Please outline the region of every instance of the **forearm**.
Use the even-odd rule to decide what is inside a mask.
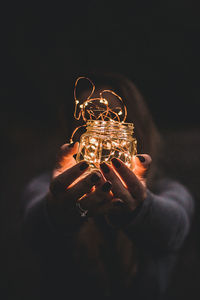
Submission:
[[[31,208],[25,211],[23,223],[23,234],[26,241],[30,246],[32,248],[36,251],[41,254],[46,252],[46,251],[54,253],[61,247],[64,247],[66,252],[68,252],[68,256],[73,251],[73,247],[75,234],[71,232],[65,233],[59,231],[50,220],[46,207],[46,197],[40,198],[40,200],[33,204]]]
[[[192,207],[192,202],[190,194],[186,192],[182,186],[182,191],[176,191],[168,186],[168,190],[160,192],[160,195],[156,195],[148,191],[147,197],[136,215],[124,229],[124,230],[128,235],[139,247],[153,252],[174,251],[180,248],[189,230]],[[180,200],[182,196],[184,199]]]
[[[71,232],[62,232],[58,230],[58,229],[52,221],[47,210],[47,201],[46,196],[48,192],[49,188],[49,173],[44,174],[33,180],[28,185],[24,192],[22,201],[23,217],[23,225],[22,229],[24,238],[29,244],[34,249],[39,252],[52,250],[60,244],[71,251],[72,243],[73,245],[74,234]]]

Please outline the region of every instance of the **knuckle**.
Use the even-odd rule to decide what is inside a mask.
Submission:
[[[64,145],[63,145],[59,147],[57,154],[57,158],[60,158],[62,155],[65,148]]]
[[[104,204],[108,201],[108,198],[106,194],[102,196],[102,195],[97,192],[96,195],[94,193],[93,203],[98,206],[100,206]]]
[[[146,158],[149,164],[152,162],[152,159],[150,155],[146,154]]]
[[[88,199],[84,198],[86,199],[83,199],[79,200],[80,202],[81,207],[84,209],[88,209],[89,206],[88,203],[89,202]]]
[[[92,182],[92,179],[91,181],[92,176],[96,173],[93,173],[91,174],[85,178],[85,179],[82,183],[83,186],[88,189],[89,188],[90,188],[96,183]]]
[[[63,187],[64,188],[62,183],[58,180],[54,180],[50,183],[50,187],[49,188],[51,193],[54,195],[63,191]]]
[[[134,194],[138,195],[138,196],[142,194],[143,192],[143,188],[139,185],[141,184],[136,184],[134,188]]]
[[[60,146],[60,151],[61,151],[65,150],[68,145],[66,144],[64,144]]]
[[[146,190],[143,190],[141,197],[142,202],[147,196],[147,194]]]
[[[57,162],[58,161],[62,158],[62,156],[67,154],[69,149],[68,148],[68,144],[65,144],[61,146],[60,147],[56,155]]]
[[[97,179],[98,178],[97,180],[102,178],[102,176],[101,172],[97,170],[98,171],[93,171],[90,175],[90,180],[92,176],[93,178],[95,175]]]
[[[66,190],[65,194],[65,198],[68,200],[70,200],[74,198],[75,192],[74,190],[69,188],[69,189]]]
[[[145,199],[147,194],[145,189],[143,188],[138,188],[137,193],[135,191],[134,195],[135,194],[138,201],[141,202],[145,200],[143,199]]]
[[[127,200],[129,197],[129,193],[128,195],[127,191],[124,190],[120,192],[120,198],[123,200]]]

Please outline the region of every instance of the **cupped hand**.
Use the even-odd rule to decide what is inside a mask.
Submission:
[[[145,175],[151,161],[150,156],[144,154],[133,157],[131,170],[123,162],[118,159],[114,158],[111,166],[105,163],[101,164],[101,172],[97,170],[90,172],[88,163],[84,161],[77,164],[74,157],[78,149],[78,143],[72,144],[66,144],[61,147],[57,157],[56,167],[53,172],[53,176],[47,198],[47,204],[48,212],[54,223],[64,230],[70,229],[80,224],[82,219],[80,213],[77,208],[77,203],[79,203],[81,208],[86,211],[88,216],[94,216],[99,214],[124,216],[126,212],[134,211],[144,200],[146,196],[146,192]]]
[[[114,158],[112,160],[112,165],[107,164],[105,162],[101,164],[101,170],[106,180],[110,181],[112,184],[112,189],[113,197],[112,202],[108,210],[107,214],[111,216],[117,216],[123,221],[123,216],[126,217],[128,212],[129,213],[133,212],[145,199],[147,194],[146,183],[146,177],[147,171],[151,162],[151,157],[146,154],[138,155],[133,157],[132,165],[131,169],[124,164],[120,159]]]
[[[102,202],[107,203],[113,198],[109,193],[111,186],[103,177],[100,171],[89,172],[89,164],[84,161],[77,163],[76,162],[73,156],[77,153],[78,147],[78,142],[73,145],[65,144],[61,148],[57,157],[56,167],[53,173],[53,177],[50,186],[49,192],[47,196],[47,206],[48,212],[54,224],[63,230],[68,231],[72,230],[75,226],[79,226],[81,222],[81,217],[76,205],[77,201],[83,201],[85,208],[89,210],[91,214],[96,212],[98,206],[101,207]]]

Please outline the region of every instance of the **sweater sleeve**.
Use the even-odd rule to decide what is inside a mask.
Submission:
[[[71,248],[72,242],[74,236],[72,232],[61,232],[57,230],[50,218],[47,211],[46,200],[46,196],[49,189],[50,175],[49,173],[45,173],[32,180],[27,186],[23,194],[22,200],[23,220],[23,234],[26,240],[30,246],[40,253],[49,249],[53,250],[56,247],[64,247]]]
[[[143,203],[124,230],[127,234],[138,246],[138,247],[154,253],[160,253],[178,250],[182,244],[189,231],[192,216],[194,208],[193,198],[185,187],[179,183],[168,179],[163,179],[158,182],[156,189],[156,195],[148,190],[147,193],[147,197]]]

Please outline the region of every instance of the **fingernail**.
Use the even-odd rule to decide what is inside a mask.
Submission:
[[[105,183],[104,184],[102,187],[102,191],[104,192],[107,192],[111,190],[112,184],[108,181]]]
[[[145,158],[143,156],[139,155],[135,156],[140,160],[140,162],[144,163],[145,162]]]
[[[70,146],[67,147],[72,148],[74,146],[75,142],[74,142],[68,145]]]
[[[111,160],[113,164],[116,168],[120,168],[121,164],[116,158],[114,158]]]
[[[105,173],[109,173],[110,169],[109,168],[106,164],[107,163],[102,163],[100,166],[103,172]]]
[[[79,169],[82,171],[88,168],[89,166],[89,164],[85,162],[84,162],[80,165]]]
[[[100,175],[99,175],[96,173],[94,173],[91,177],[91,181],[94,183],[98,182],[100,179],[101,178]]]

